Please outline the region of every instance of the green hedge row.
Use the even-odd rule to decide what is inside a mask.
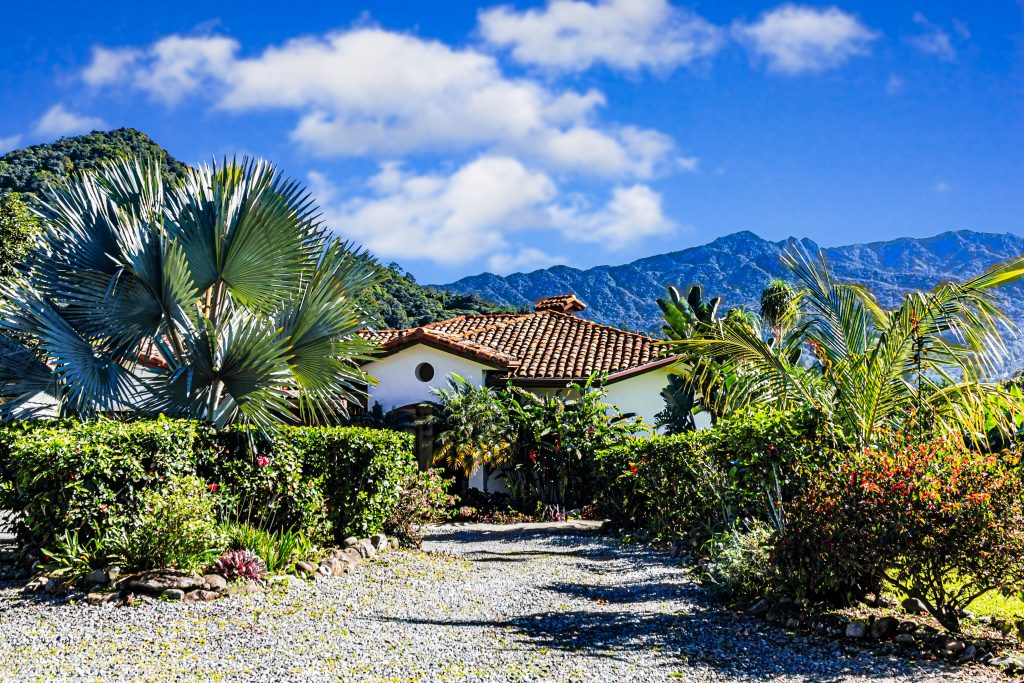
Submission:
[[[677,435],[632,440],[597,453],[598,489],[604,492],[599,501],[602,512],[621,527],[649,532],[663,538],[682,536],[698,542],[732,526],[740,518],[769,518],[778,500],[786,500],[802,490],[802,483],[837,444],[837,436],[822,417],[809,410],[787,412],[763,409],[738,413],[711,428]]]
[[[398,502],[402,481],[415,467],[411,436],[397,432],[359,428],[285,427],[271,443],[242,428],[218,432],[201,422],[161,419],[142,421],[41,422],[0,428],[0,480],[0,504],[23,512],[22,539],[27,548],[45,547],[55,536],[69,529],[87,537],[105,530],[107,521],[118,514],[136,514],[141,494],[174,475],[195,475],[207,482],[209,491],[217,496],[221,516],[270,528],[298,528],[317,541],[338,540],[350,534],[365,535],[377,531]]]

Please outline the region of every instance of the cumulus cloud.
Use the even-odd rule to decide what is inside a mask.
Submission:
[[[579,72],[600,64],[619,70],[636,71],[641,69],[666,70],[690,64],[716,53],[722,44],[721,30],[700,17],[672,6],[665,0],[550,0],[545,7],[518,12],[512,7],[504,6],[482,11],[479,15],[479,30],[484,40],[493,47],[509,49],[513,59],[521,63],[562,71]]]
[[[22,137],[19,133],[15,135],[0,137],[0,155],[18,147],[21,142]]]
[[[461,264],[482,258],[491,258],[492,269],[499,270],[550,265],[552,259],[536,248],[523,247],[516,238],[529,230],[560,234],[573,241],[597,242],[614,249],[671,229],[672,223],[662,214],[661,197],[644,184],[614,188],[607,203],[592,208],[583,198],[563,204],[559,187],[546,173],[526,167],[521,161],[507,156],[482,156],[446,174],[410,172],[396,162],[383,163],[378,173],[367,182],[367,194],[350,198],[341,197],[337,188],[321,173],[311,173],[309,178],[313,194],[319,199],[328,225],[340,234],[362,244],[383,258],[424,259],[443,265]]]
[[[296,39],[269,47],[253,57],[240,57],[240,43],[222,36],[167,36],[147,48],[97,49],[82,78],[96,86],[128,85],[170,104],[191,95],[211,98],[215,107],[234,112],[277,109],[295,112],[298,118],[290,136],[311,153],[323,156],[373,156],[385,159],[412,153],[469,151],[522,156],[552,168],[609,176],[647,178],[670,159],[672,139],[656,131],[598,122],[598,110],[606,103],[603,93],[593,90],[581,92],[504,75],[495,57],[470,48],[455,49],[443,43],[372,27],[358,28]]]
[[[37,122],[35,128],[36,133],[43,136],[59,136],[75,134],[105,128],[106,124],[101,118],[81,115],[76,114],[66,109],[63,104],[58,103],[47,110]]]
[[[763,13],[756,22],[733,24],[733,35],[757,57],[765,60],[769,71],[785,74],[817,73],[840,66],[854,56],[867,54],[871,43],[879,37],[878,33],[865,26],[858,18],[835,7],[817,8],[792,4],[787,4]]]
[[[908,37],[907,41],[921,52],[938,58],[944,61],[955,61],[957,54],[956,49],[953,44],[950,34],[941,27],[931,23],[921,12],[915,12],[913,22],[921,29],[918,34]],[[957,22],[957,30],[963,36],[967,29],[961,22]]]

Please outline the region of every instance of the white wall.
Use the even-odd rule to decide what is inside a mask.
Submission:
[[[447,388],[449,375],[455,373],[477,386],[483,386],[488,366],[423,344],[416,344],[363,366],[363,370],[379,381],[369,388],[368,407],[372,407],[375,402],[380,404],[384,411],[416,403],[435,400],[431,388]],[[418,379],[415,371],[418,365],[425,362],[430,363],[436,372],[430,382],[423,382]]]
[[[616,406],[624,413],[634,413],[652,427],[655,423],[655,416],[664,409],[665,404],[660,392],[668,385],[668,377],[671,372],[671,368],[659,368],[606,386],[606,402]],[[695,416],[696,428],[705,428],[711,425],[710,416],[702,411]]]

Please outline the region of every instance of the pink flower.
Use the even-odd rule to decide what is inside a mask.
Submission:
[[[257,466],[261,468],[265,467],[270,464],[270,459],[265,456],[259,456],[257,459]]]

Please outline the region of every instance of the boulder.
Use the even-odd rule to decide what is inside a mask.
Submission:
[[[915,636],[911,633],[898,633],[894,638],[894,642],[905,645],[913,645],[915,642]]]
[[[369,540],[373,547],[378,551],[382,551],[387,549],[387,544],[388,540],[385,534],[381,533],[377,533],[372,535]]]
[[[870,634],[873,639],[882,640],[888,639],[895,635],[899,627],[899,621],[895,618],[891,616],[887,616],[876,620],[871,626],[870,630]]]
[[[866,625],[859,621],[852,621],[846,626],[845,635],[847,638],[858,639],[862,639],[866,636],[868,629]]]
[[[182,589],[176,588],[166,588],[161,594],[161,598],[172,601],[180,601],[184,599],[185,593]]]
[[[772,608],[772,602],[766,599],[762,599],[749,607],[746,611],[750,616],[763,616]]]
[[[353,568],[361,563],[363,556],[356,548],[349,548],[343,551],[342,558]]]
[[[377,551],[369,539],[362,539],[354,546],[363,558],[367,558],[375,556]]]
[[[91,592],[86,595],[85,602],[90,605],[105,605],[120,601],[122,594],[119,592],[108,593],[98,592]]]
[[[227,589],[228,583],[226,578],[218,574],[208,574],[202,577],[207,590],[221,592]]]
[[[213,601],[221,597],[219,592],[212,590],[207,590],[199,589],[187,593],[184,598],[186,602],[192,602]]]
[[[353,536],[351,536],[344,539],[343,543],[346,548],[356,546],[359,541],[359,539]]]
[[[388,541],[388,547],[392,550],[398,550],[400,547],[400,543],[398,539],[394,538],[390,538]]]
[[[307,562],[303,561],[298,561],[295,566],[296,571],[303,574],[311,574],[315,571],[315,567],[311,564]]]
[[[909,596],[908,598],[904,599],[901,604],[906,613],[918,615],[926,613],[927,609],[921,600]]]
[[[183,592],[206,587],[206,582],[202,576],[175,572],[146,572],[132,577],[124,581],[124,587],[129,590],[154,595],[162,595],[167,589],[175,589]]]
[[[107,573],[107,572],[102,569],[94,569],[85,579],[85,583],[94,586],[101,586],[106,585],[110,582],[110,578]]]

